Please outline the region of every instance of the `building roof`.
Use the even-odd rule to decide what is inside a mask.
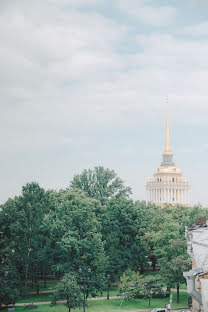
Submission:
[[[156,169],[154,174],[156,175],[161,174],[174,174],[181,175],[181,171],[178,167],[174,166],[161,166]]]

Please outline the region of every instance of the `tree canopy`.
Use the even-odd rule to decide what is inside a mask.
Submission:
[[[123,182],[114,171],[99,166],[91,170],[84,170],[82,174],[76,175],[70,184],[70,188],[58,191],[52,190],[47,191],[36,182],[28,183],[22,187],[22,194],[12,199],[8,199],[0,208],[0,268],[1,300],[0,305],[4,303],[14,303],[18,296],[26,295],[28,291],[28,283],[33,287],[38,275],[56,274],[60,279],[71,273],[74,277],[70,281],[79,280],[79,268],[90,268],[90,282],[86,291],[94,293],[103,287],[109,273],[111,281],[118,281],[125,271],[130,270],[135,273],[134,283],[144,288],[149,283],[142,274],[148,270],[160,270],[160,275],[167,287],[178,287],[178,302],[180,285],[184,280],[182,272],[188,268],[190,261],[187,255],[184,228],[193,224],[196,218],[208,215],[208,210],[200,207],[177,207],[169,206],[161,208],[151,204],[130,199],[130,188],[125,186]],[[76,286],[72,283],[68,289]]]
[[[118,177],[114,170],[105,169],[104,167],[98,166],[93,169],[85,170],[79,175],[75,175],[73,179],[70,184],[70,188],[77,188],[82,190],[87,193],[89,197],[99,200],[102,205],[105,205],[109,199],[123,195],[128,197],[131,193],[131,188],[125,186],[123,181]]]

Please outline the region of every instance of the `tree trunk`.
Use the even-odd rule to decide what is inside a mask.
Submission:
[[[167,285],[167,288],[166,290],[169,294],[171,292],[171,288],[170,285]]]
[[[48,287],[47,286],[47,274],[46,276],[47,273],[45,271],[44,278],[44,288]]]
[[[68,312],[72,311],[71,310],[70,306]]]
[[[154,273],[156,269],[156,258],[154,257],[152,257],[151,261],[152,259],[152,269]]]
[[[36,292],[38,296],[39,293],[39,284],[37,283],[36,288]]]
[[[139,269],[141,276],[144,272],[144,268],[142,264],[141,263],[140,269],[140,271]]]
[[[180,298],[179,291],[179,287],[180,287],[178,283],[177,285],[177,303],[180,303]]]
[[[150,308],[151,298],[151,297],[149,297],[149,306]]]
[[[32,272],[32,291],[34,288],[34,277]]]

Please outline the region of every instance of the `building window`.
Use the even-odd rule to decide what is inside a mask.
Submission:
[[[172,182],[176,181],[174,180],[176,179],[172,178]]]

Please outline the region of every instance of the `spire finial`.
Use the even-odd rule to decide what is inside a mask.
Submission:
[[[166,107],[167,105],[166,112],[166,126],[165,141],[165,149],[163,154],[166,155],[172,155],[170,143],[170,132],[169,123],[168,108],[168,95],[166,98]]]

